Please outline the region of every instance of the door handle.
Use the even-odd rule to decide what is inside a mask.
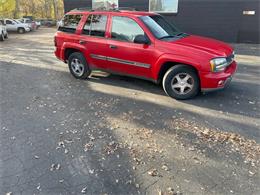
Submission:
[[[114,45],[113,45],[108,46],[112,49],[117,49],[118,47]]]
[[[87,43],[87,42],[83,40],[79,40],[79,44],[83,44]]]

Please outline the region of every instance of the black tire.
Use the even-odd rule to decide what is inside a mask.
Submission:
[[[173,98],[180,100],[184,100],[189,99],[194,97],[198,94],[200,86],[200,81],[196,72],[194,69],[186,65],[176,65],[172,67],[165,73],[162,83],[163,87],[163,88],[167,95],[168,95]],[[183,89],[183,92],[181,92],[181,87],[174,88],[174,82],[178,84],[180,83],[180,86],[182,85]],[[182,78],[178,80],[177,78],[180,78],[183,74],[186,79],[187,75],[189,79],[187,81],[183,82]],[[192,87],[185,87],[186,84],[188,84]],[[177,91],[176,88],[180,88]],[[180,80],[181,82],[178,81]]]
[[[0,41],[4,41],[5,40],[3,32],[2,32],[0,36]]]
[[[75,52],[71,54],[68,59],[68,64],[70,72],[76,79],[84,79],[88,78],[91,73],[91,71],[90,70],[87,62],[86,59],[82,53],[78,52]],[[74,60],[78,60],[83,66],[82,67],[82,74],[78,74],[73,70],[72,63]]]
[[[25,33],[25,29],[23,28],[18,28],[17,32],[18,30],[18,33],[23,34]]]
[[[8,39],[8,33],[5,33],[7,34],[3,37],[6,39]]]

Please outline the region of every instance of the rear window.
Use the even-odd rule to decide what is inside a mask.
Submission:
[[[97,15],[93,14],[95,15],[89,15],[83,29],[82,35],[83,34],[98,37],[105,37],[106,26],[107,22],[107,16],[105,15]]]
[[[75,32],[80,21],[82,17],[82,15],[65,15],[61,22],[59,27],[58,30],[61,31],[71,33],[75,33]]]

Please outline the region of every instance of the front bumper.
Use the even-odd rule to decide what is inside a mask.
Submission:
[[[204,92],[214,91],[223,89],[227,87],[230,83],[237,69],[237,64],[235,61],[223,72],[216,73],[210,72],[200,72],[201,87],[201,91]]]
[[[25,30],[27,32],[31,31],[32,30],[28,27],[26,27]]]

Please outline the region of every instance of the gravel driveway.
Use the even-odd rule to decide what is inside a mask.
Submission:
[[[66,65],[56,59],[53,53],[53,37],[56,29],[44,28],[24,35],[11,34],[9,40],[0,44],[0,116],[1,120],[0,139],[0,194],[10,193],[27,195],[36,194],[50,195],[67,194],[153,194],[157,195],[164,194],[260,194],[259,158],[260,152],[260,119],[259,105],[260,85],[259,81],[260,71],[260,62],[259,45],[234,44],[237,53],[238,71],[230,87],[223,91],[200,95],[195,99],[187,101],[176,101],[166,96],[160,87],[145,81],[98,72],[94,73],[90,79],[83,81],[74,79],[69,73]]]

